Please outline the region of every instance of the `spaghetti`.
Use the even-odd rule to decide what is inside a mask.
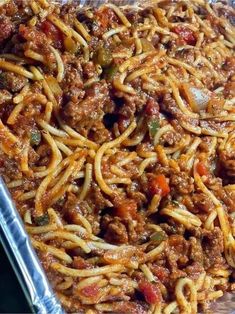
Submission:
[[[235,268],[235,95],[234,10],[223,3],[209,4],[203,0],[181,1],[158,0],[147,6],[119,7],[113,4],[105,4],[95,9],[71,4],[56,6],[47,0],[19,1],[9,0],[0,5],[0,172],[5,180],[44,268],[58,297],[67,312],[92,314],[107,313],[159,314],[180,313],[207,313],[211,302],[221,297],[223,293],[234,289]]]

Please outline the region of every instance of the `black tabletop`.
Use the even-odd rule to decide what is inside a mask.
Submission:
[[[30,309],[25,298],[22,290],[20,286],[13,270],[0,243],[0,294],[1,298],[0,307],[0,313],[30,313]]]

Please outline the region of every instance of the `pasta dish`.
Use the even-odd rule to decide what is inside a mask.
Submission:
[[[0,8],[0,172],[6,183],[53,289],[67,312],[93,314],[106,313],[163,314],[178,313],[209,313],[210,303],[235,289],[235,64],[235,10],[225,3],[210,4],[204,0],[154,0],[152,4],[145,5],[119,6],[109,3],[94,7],[82,7],[72,1],[59,5],[46,0],[1,0]]]

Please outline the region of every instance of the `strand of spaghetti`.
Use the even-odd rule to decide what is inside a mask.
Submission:
[[[77,291],[82,289],[95,283],[96,283],[100,282],[103,278],[103,276],[94,276],[94,277],[82,279],[76,286],[76,289]]]
[[[179,66],[184,68],[193,75],[200,80],[201,78],[201,74],[193,67],[186,63],[176,59],[172,58],[168,56],[167,55],[166,59],[169,63],[174,65]]]
[[[174,130],[172,126],[170,124],[166,124],[166,125],[160,128],[157,132],[154,137],[154,146],[156,146],[159,142],[159,141],[162,136],[163,135],[170,131]]]
[[[24,193],[18,197],[17,198],[18,201],[24,201],[34,198],[36,194],[36,192],[37,191],[34,190]]]
[[[23,180],[21,179],[17,180],[15,180],[8,183],[7,182],[7,187],[10,188],[15,188],[21,186],[23,184]]]
[[[116,273],[116,272],[120,273],[125,271],[125,267],[122,265],[117,264],[113,265],[104,266],[91,269],[80,269],[78,270],[66,267],[58,263],[52,263],[51,266],[51,268],[67,276],[76,277],[91,277],[99,275],[104,275],[111,272]]]
[[[231,115],[219,116],[213,116],[203,118],[205,119],[213,119],[213,120],[222,122],[227,121],[235,121],[235,115],[233,114],[229,114]]]
[[[53,189],[50,190],[50,193],[56,194],[58,191],[58,187],[62,185],[67,182],[67,180],[69,176],[72,180],[80,170],[82,167],[85,161],[85,157],[86,153],[82,151],[80,151],[72,154],[62,161],[52,175],[52,179],[50,183],[50,189],[53,185]],[[73,171],[71,174],[71,163],[73,166]],[[61,171],[66,168],[67,167],[66,171]],[[76,158],[77,160],[79,157],[79,160],[75,162]],[[60,172],[62,174],[59,176]],[[59,172],[57,171],[59,168]]]
[[[156,157],[157,156],[156,152],[148,151],[146,151],[142,150],[144,151],[139,151],[138,154],[139,157],[144,158]]]
[[[1,118],[0,121],[0,146],[3,152],[7,154],[9,156],[13,157],[21,152],[20,145],[18,138],[10,132],[10,130],[3,124]]]
[[[31,1],[29,2],[31,3],[29,3],[32,10],[35,15],[37,15],[40,11],[41,7],[40,9],[40,6],[33,0]]]
[[[213,230],[214,228],[214,222],[217,216],[217,212],[216,211],[212,211],[209,215],[204,223],[204,225],[205,229],[209,230]]]
[[[57,164],[58,160],[59,159],[55,159],[55,167],[51,167],[50,171],[47,172],[48,174],[40,184],[37,190],[37,192],[35,198],[35,209],[37,216],[43,215],[44,210],[43,209],[43,197],[49,184],[52,180],[54,178],[59,174],[62,170],[70,161],[72,159],[78,158],[80,156],[81,152],[77,152],[70,156],[69,156],[61,162]]]
[[[136,46],[135,50],[135,54],[137,55],[141,54],[143,50],[142,43],[138,35],[138,33],[135,29],[133,32],[133,36],[135,39],[135,46]],[[131,57],[130,55],[129,58]]]
[[[200,26],[202,26],[203,31],[201,32],[205,33],[206,36],[210,38],[210,37],[215,36],[215,32],[198,16],[200,15],[195,15],[196,18],[198,23],[199,23]]]
[[[62,81],[64,77],[64,65],[61,57],[57,49],[56,49],[52,46],[50,46],[50,48],[54,54],[57,64],[57,80],[59,83],[62,82]]]
[[[121,32],[123,32],[127,29],[126,26],[119,26],[121,27],[117,27],[115,28],[110,30],[102,35],[102,37],[104,40],[108,40],[107,39],[115,34],[117,34]]]
[[[86,138],[77,132],[67,125],[63,123],[59,118],[58,121],[60,125],[60,127],[72,137],[80,140],[83,144],[83,145],[95,150],[97,150],[99,146],[95,143]]]
[[[102,191],[109,195],[113,194],[114,192],[105,182],[102,175],[101,166],[102,158],[104,154],[108,149],[116,147],[122,143],[125,139],[129,137],[129,135],[133,132],[136,127],[136,123],[137,122],[133,121],[121,136],[112,141],[108,143],[105,143],[101,146],[97,152],[95,159],[95,166],[94,164],[95,176],[97,181]]]
[[[202,132],[204,130],[201,127],[190,124],[188,122],[181,119],[180,121],[180,125],[186,130],[194,134],[199,135],[200,135],[201,133],[206,134]]]
[[[227,23],[229,22],[225,19],[218,16],[217,16],[208,3],[206,3],[205,6],[207,10],[216,20],[220,21],[220,22],[224,28],[225,28],[226,32],[230,33],[233,37],[234,36],[235,30],[235,28],[231,25],[233,24]],[[232,43],[235,43],[235,39],[234,42]]]
[[[172,92],[178,106],[183,113],[189,117],[194,118],[198,118],[198,114],[191,111],[186,107],[181,97],[178,89],[176,85],[173,81],[173,80],[168,77],[167,80],[169,83],[172,89]]]
[[[88,233],[86,229],[85,228],[81,226],[76,224],[77,225],[73,224],[68,224],[70,225],[64,225],[64,229],[71,232],[75,232],[79,234],[80,237],[84,237],[90,239],[94,241],[100,241],[100,239],[92,234],[93,233]]]
[[[119,70],[121,73],[125,72],[129,67],[134,68],[136,66],[138,66],[141,61],[148,57],[155,55],[156,53],[155,51],[151,51],[149,52],[145,52],[139,55],[135,56],[132,57],[125,61],[120,65]]]
[[[25,50],[24,55],[29,58],[40,62],[45,63],[45,61],[43,55],[37,53],[30,49],[26,49],[28,50]]]
[[[25,226],[26,231],[30,234],[37,235],[44,233],[50,232],[55,230],[59,227],[55,224],[51,224],[49,225],[33,227],[29,226]]]
[[[175,313],[176,309],[177,311],[178,306],[176,301],[174,301],[170,303],[164,308],[163,313],[166,314],[170,314]]]
[[[69,156],[74,153],[73,152],[73,151],[64,144],[60,142],[57,140],[55,140],[55,142],[57,146],[65,155]]]
[[[149,268],[146,264],[142,264],[141,266],[140,264],[140,268],[149,282],[154,282],[155,280],[154,276],[150,269]]]
[[[155,25],[144,25],[137,28],[138,33],[139,32],[142,31],[149,30],[149,29],[153,31],[154,34],[156,32],[161,34],[164,35],[169,35],[173,38],[178,38],[178,35],[177,34],[170,31],[159,26]]]
[[[76,215],[76,219],[78,219],[83,226],[85,228],[89,235],[93,234],[92,233],[92,227],[89,221],[82,215],[78,213]]]
[[[91,185],[92,177],[92,172],[93,168],[92,164],[88,163],[87,163],[85,167],[85,178],[81,193],[80,192],[79,198],[80,200],[84,200],[88,192]]]
[[[162,314],[163,313],[162,310],[162,304],[160,303],[155,305],[153,310],[153,314]]]
[[[176,298],[179,305],[183,312],[187,313],[196,314],[197,312],[197,291],[194,283],[191,279],[187,278],[179,278],[176,284],[175,291]],[[185,292],[184,290],[187,285],[191,293],[190,294],[189,301],[187,301],[185,296]]]
[[[37,0],[44,9],[45,7],[45,9],[49,7],[49,2],[48,4],[47,0]]]
[[[42,81],[43,88],[45,93],[47,97],[52,103],[55,110],[59,109],[58,108],[58,105],[53,93],[50,88],[46,80],[39,70],[34,66],[29,67],[37,79]]]
[[[169,166],[169,161],[166,154],[165,153],[164,149],[162,145],[157,145],[155,148],[155,150],[157,154],[157,159],[159,163],[165,167]]]
[[[147,167],[152,164],[156,163],[157,159],[157,157],[155,156],[153,157],[147,158],[141,162],[140,166],[139,167],[139,174],[137,175],[141,176],[144,172]]]
[[[87,244],[91,249],[92,250],[96,249],[109,250],[113,250],[118,249],[118,246],[114,245],[112,245],[108,243],[100,242],[91,241],[87,242]]]
[[[55,196],[64,185],[67,184],[68,181],[70,177],[74,171],[77,166],[77,162],[75,160],[71,160],[70,164],[64,172],[60,179],[55,185],[54,187],[50,189],[49,193],[50,197],[51,197]]]
[[[47,131],[43,131],[42,134],[45,139],[48,143],[51,149],[51,157],[50,162],[45,171],[35,172],[34,174],[36,178],[41,178],[46,176],[47,175],[56,168],[57,165],[61,162],[62,158],[62,156],[53,138]]]
[[[106,179],[106,183],[110,185],[115,184],[123,184],[130,185],[132,181],[131,180],[130,178],[126,178],[112,177],[114,178]]]
[[[84,148],[86,145],[87,147],[89,146],[84,144],[84,143],[85,142],[78,139],[64,138],[54,138],[59,142],[60,142],[69,146],[76,147],[76,151],[78,149]]]
[[[17,104],[12,111],[9,116],[7,120],[7,124],[12,125],[14,125],[15,124],[18,117],[23,108],[24,108],[25,104],[22,102],[21,102]]]
[[[126,77],[125,81],[128,83],[145,74],[147,74],[155,71],[155,67],[153,66],[148,68],[144,67],[139,69],[131,73],[131,74]]]
[[[24,143],[21,151],[20,158],[20,168],[22,172],[27,173],[29,172],[28,156],[29,154],[29,142],[25,142],[27,143]]]
[[[60,30],[64,35],[68,37],[72,37],[72,33],[70,28],[60,19],[54,15],[52,14],[48,15],[47,14],[47,19],[52,23],[58,28],[60,29]]]
[[[119,7],[116,6],[116,5],[109,3],[110,4],[106,4],[105,6],[111,8],[116,14],[122,22],[126,27],[131,27],[131,24],[126,17],[119,8]]]
[[[233,253],[229,251],[231,251],[235,248],[233,247],[234,241],[234,239],[232,235],[230,226],[227,215],[226,214],[221,203],[220,202],[214,195],[211,191],[209,191],[202,181],[200,176],[199,175],[196,171],[196,165],[198,161],[196,160],[194,165],[194,177],[196,185],[200,188],[200,190],[210,198],[216,207],[217,214],[219,219],[219,221],[224,238],[225,250],[225,254],[227,261],[230,265],[234,267],[235,263],[233,257],[232,259]]]
[[[57,228],[62,228],[63,230],[63,224],[59,216],[55,211],[53,208],[48,208],[48,213],[50,221],[51,224],[55,224],[54,223],[59,227]]]
[[[65,290],[70,289],[68,288],[72,287],[73,283],[73,278],[69,277],[65,277],[63,282],[59,284],[56,285],[56,289],[57,291],[59,290],[63,290],[61,291]]]
[[[187,228],[189,229],[193,227],[200,227],[202,223],[200,219],[195,215],[185,209],[177,208],[173,207],[175,208],[169,209],[170,208],[165,208],[161,210],[161,214],[170,216],[171,217],[175,220],[182,224]]]
[[[26,212],[24,214],[23,220],[25,224],[29,224],[32,225],[32,220],[31,211],[30,210],[26,210]]]
[[[128,177],[128,173],[125,172],[127,171],[122,170],[122,169],[115,165],[111,165],[110,169],[112,173],[116,175],[116,176],[123,177],[123,178]]]
[[[172,154],[178,151],[183,149],[183,148],[188,146],[190,144],[191,138],[189,134],[186,134],[186,135],[182,137],[179,143],[174,147],[164,147],[164,150],[166,154]]]
[[[30,72],[25,69],[21,66],[14,64],[4,60],[0,59],[0,69],[2,69],[8,71],[13,72],[20,75],[32,80],[35,79],[34,74]]]
[[[76,235],[66,231],[51,231],[47,233],[44,233],[41,237],[42,240],[45,241],[52,240],[57,238],[65,240],[69,240],[69,241],[73,242],[83,249],[85,253],[90,253],[91,251],[91,250],[88,246],[85,241]]]
[[[41,251],[51,254],[61,260],[68,264],[71,264],[73,260],[72,259],[70,256],[61,250],[51,245],[44,244],[43,242],[35,240],[36,239],[31,238],[31,241],[34,248]]]
[[[30,85],[28,84],[27,84],[21,89],[20,93],[13,98],[13,103],[16,104],[17,104],[23,101],[24,97],[25,97],[29,90]]]
[[[89,42],[91,39],[91,37],[84,26],[83,25],[83,24],[78,21],[76,17],[74,20],[74,24],[76,28],[85,39],[85,40]]]
[[[71,29],[71,32],[73,36],[78,43],[82,45],[84,52],[84,57],[85,61],[89,61],[89,47],[87,43],[82,36],[73,29]]]
[[[73,178],[75,180],[82,178],[86,177],[85,176],[85,175],[84,171],[80,171],[78,172],[77,172]]]
[[[125,72],[123,73],[118,77],[115,77],[113,81],[113,85],[116,89],[129,94],[134,95],[136,94],[136,92],[133,87],[123,84],[124,81],[127,75],[127,73]]]
[[[145,255],[142,260],[143,263],[147,263],[146,262],[154,260],[157,256],[158,256],[165,250],[166,246],[166,242],[164,241],[154,249],[145,254]]]
[[[152,214],[157,212],[158,211],[158,207],[161,199],[161,196],[159,194],[155,194],[152,199],[147,211],[147,214],[148,216]]]
[[[217,276],[221,276],[227,278],[231,275],[231,270],[225,269],[219,269],[215,267],[216,268],[212,268],[208,271],[212,274]]]
[[[59,137],[67,137],[68,135],[67,133],[54,127],[45,121],[46,120],[40,119],[38,119],[36,120],[39,125],[44,129],[50,133]]]
[[[13,61],[24,63],[26,63],[27,60],[25,58],[17,56],[17,55],[10,53],[4,53],[0,54],[0,59],[7,59]]]
[[[203,289],[204,284],[206,276],[206,272],[204,270],[204,272],[200,274],[200,275],[196,281],[195,286],[196,286],[196,290],[198,291],[202,289]],[[198,241],[194,238],[193,240],[195,241],[193,243],[197,244],[195,243]]]

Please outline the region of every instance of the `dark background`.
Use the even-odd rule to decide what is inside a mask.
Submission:
[[[13,270],[0,243],[0,294],[1,298],[0,305],[0,313],[31,313],[30,309],[25,298],[22,290],[20,286]]]

